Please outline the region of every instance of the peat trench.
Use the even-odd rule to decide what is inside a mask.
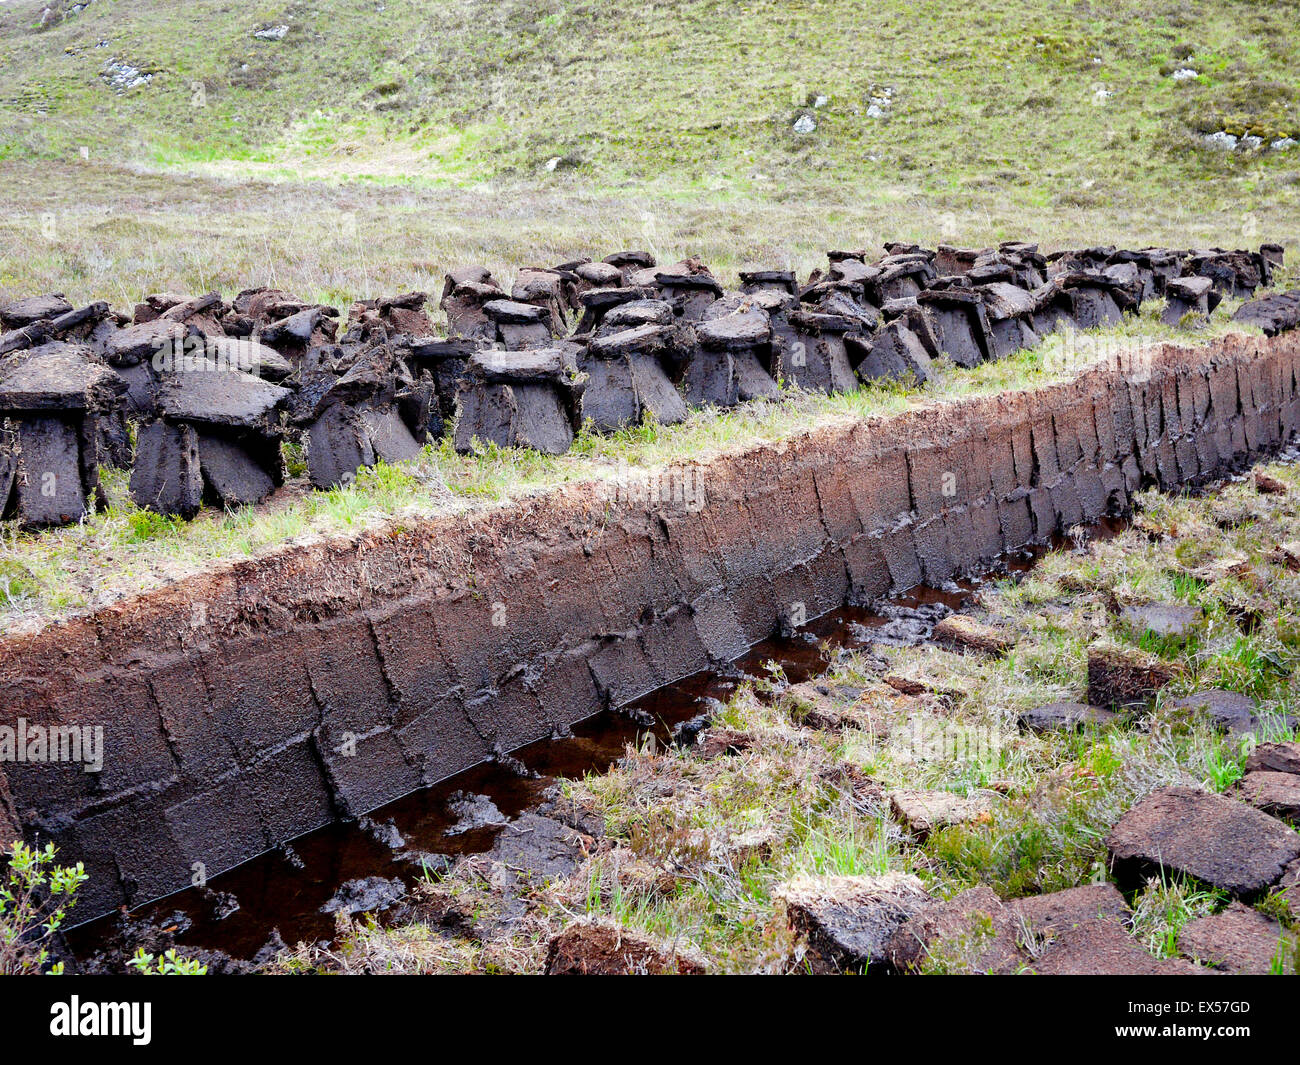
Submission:
[[[568,736],[535,741],[505,757],[477,765],[431,787],[417,790],[354,821],[336,821],[195,886],[126,913],[107,914],[72,929],[66,939],[75,964],[85,971],[116,971],[141,940],[154,945],[159,934],[183,952],[199,950],[238,959],[266,958],[282,944],[333,941],[336,911],[401,915],[400,896],[423,877],[443,872],[459,857],[488,851],[509,823],[528,811],[556,814],[557,779],[607,771],[633,743],[692,745],[711,722],[711,710],[731,697],[741,684],[771,677],[770,663],[790,685],[822,676],[840,655],[874,647],[913,646],[930,641],[935,623],[963,608],[982,584],[992,577],[1021,578],[1048,550],[1079,549],[1086,543],[1111,537],[1127,527],[1128,518],[1110,517],[1001,557],[989,571],[933,587],[921,585],[867,607],[846,606],[813,619],[797,631],[763,640],[734,662],[664,686],[622,708],[605,710],[573,726]],[[759,698],[768,698],[785,684],[757,687]]]
[[[446,806],[455,793],[500,789],[497,808],[508,817],[541,800],[547,782],[480,766],[513,750],[527,769],[546,777],[604,767],[644,723],[595,714],[619,707],[641,709],[663,734],[700,713],[699,696],[725,695],[738,680],[722,662],[752,674],[770,657],[805,675],[821,661],[813,637],[886,623],[850,610],[923,585],[937,589],[1076,528],[1126,511],[1142,488],[1179,489],[1212,481],[1286,445],[1300,429],[1300,334],[1263,339],[1231,335],[1199,348],[1148,347],[1133,365],[1097,367],[1058,385],[919,406],[902,414],[838,422],[681,468],[701,494],[646,496],[651,470],[621,482],[569,484],[499,507],[465,511],[305,544],[230,564],[28,634],[0,635],[0,710],[47,728],[102,726],[104,761],[99,773],[70,762],[30,759],[0,764],[0,831],[58,847],[63,861],[84,861],[90,877],[80,911],[87,919],[171,897],[196,875],[239,900],[211,942],[228,942],[235,956],[259,950],[272,926],[289,940],[315,938],[334,888],[393,865],[391,850],[358,829],[395,817],[402,850],[467,854],[492,842],[493,831],[447,833],[467,811]],[[284,884],[270,873],[279,853],[305,868]],[[776,631],[799,633],[792,641],[769,642]]]

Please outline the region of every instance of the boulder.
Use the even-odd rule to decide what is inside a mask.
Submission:
[[[1149,875],[1186,875],[1239,896],[1250,897],[1261,893],[1280,880],[1287,865],[1300,856],[1300,834],[1274,818],[1240,801],[1186,786],[1168,786],[1155,791],[1130,809],[1116,824],[1106,838],[1113,868],[1122,883],[1140,883]]]

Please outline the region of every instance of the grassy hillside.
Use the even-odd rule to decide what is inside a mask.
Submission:
[[[351,0],[249,4],[220,0],[92,0],[81,10],[63,0],[41,29],[41,0],[0,2],[0,292],[52,286],[129,302],[146,289],[269,280],[339,300],[357,291],[427,283],[450,263],[488,257],[500,269],[635,242],[671,255],[696,250],[727,271],[747,261],[812,265],[830,243],[875,244],[893,238],[979,242],[1022,235],[1053,243],[1100,240],[1238,244],[1296,237],[1299,151],[1217,152],[1203,142],[1208,131],[1300,138],[1300,2],[1117,0],[1104,4],[1000,0],[851,3],[840,0],[677,0],[611,5],[589,0]]]

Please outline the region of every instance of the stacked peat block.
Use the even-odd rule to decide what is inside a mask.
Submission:
[[[833,295],[812,307],[787,304],[775,309],[770,316],[773,338],[772,373],[783,381],[801,389],[829,394],[853,390],[858,383],[848,351],[847,340],[849,336],[869,332],[874,321],[857,312],[857,304],[843,304]],[[831,313],[832,307],[848,313]]]
[[[758,296],[739,295],[716,300],[705,310],[703,320],[695,325],[696,350],[686,369],[684,383],[687,403],[693,406],[731,406],[740,401],[777,398],[780,390],[768,369],[772,362],[773,331],[770,316]],[[778,294],[773,302],[779,304],[781,298]]]
[[[105,338],[118,329],[119,323],[105,302],[97,302],[75,309],[60,293],[0,303],[0,357],[55,341],[84,344],[100,354]],[[125,416],[120,401],[109,408],[95,411],[93,417],[99,441],[98,458],[100,463],[126,469],[131,463],[131,441]]]
[[[447,316],[449,334],[454,337],[483,341],[488,344],[495,343],[497,336],[496,323],[483,311],[484,303],[506,299],[506,294],[487,269],[481,266],[471,266],[449,272],[446,277],[440,306]]]
[[[399,354],[399,347],[380,336],[372,338],[367,346],[315,350],[320,362],[306,369],[302,383],[289,408],[288,423],[306,432],[308,476],[313,487],[326,489],[351,483],[359,470],[381,461],[388,463],[406,462],[418,456],[422,445],[407,418],[423,436],[433,418],[434,393],[418,389]]]
[[[956,365],[966,368],[972,368],[994,357],[990,323],[981,294],[968,287],[953,285],[946,288],[932,288],[921,291],[915,298],[923,310],[939,348]]]
[[[1251,297],[1257,288],[1270,286],[1272,282],[1272,266],[1271,257],[1267,257],[1261,252],[1252,252],[1245,250],[1227,251],[1217,248],[1190,252],[1187,261],[1187,273],[1208,278],[1213,282],[1215,290],[1225,297],[1247,299]]]
[[[648,267],[632,272],[628,282],[634,287],[654,287],[662,298],[671,304],[677,317],[684,321],[693,322],[702,320],[708,307],[723,295],[722,286],[698,258],[688,258],[666,268]]]
[[[1139,291],[1133,278],[1108,275],[1102,271],[1067,271],[1056,274],[1052,279],[1056,287],[1065,294],[1069,301],[1070,315],[1078,329],[1087,329],[1118,325],[1126,312],[1135,311],[1139,305]]]
[[[466,374],[460,385],[455,441],[456,451],[469,454],[474,448],[474,441],[505,447],[526,447],[557,456],[567,451],[580,427],[582,387],[570,352],[559,347],[508,353],[490,349],[480,350],[469,359]]]
[[[1283,292],[1245,302],[1233,316],[1233,320],[1258,327],[1268,336],[1275,336],[1285,331],[1300,328],[1300,289]]]
[[[66,524],[83,518],[94,504],[104,504],[97,473],[100,461],[99,415],[111,410],[125,387],[120,378],[86,345],[52,341],[0,357],[0,516],[16,516],[24,526],[34,527]]]
[[[494,299],[482,304],[481,311],[495,327],[495,331],[489,342],[505,350],[516,351],[541,349],[550,346],[554,340],[551,312],[547,304],[529,304],[507,299]]]
[[[138,428],[135,463],[129,485],[135,504],[165,514],[193,518],[206,500],[217,505],[243,506],[260,502],[284,481],[280,449],[279,410],[292,394],[288,390],[247,372],[204,360],[193,360],[180,369],[165,370],[159,375],[151,418]]]
[[[1222,294],[1214,288],[1212,279],[1198,274],[1168,280],[1165,285],[1166,306],[1162,314],[1162,322],[1176,327],[1187,321],[1198,323],[1205,321],[1222,300]]]
[[[795,272],[788,270],[751,270],[739,272],[742,293],[751,294],[770,291],[787,296],[795,296],[799,290]]]
[[[426,337],[433,333],[433,327],[425,308],[428,298],[426,292],[415,291],[391,297],[385,297],[357,302],[351,307],[347,325],[349,334],[358,329],[368,333],[381,326],[389,336]]]
[[[1136,269],[1141,288],[1140,297],[1143,301],[1164,295],[1167,282],[1182,276],[1184,253],[1175,250],[1150,247],[1133,251],[1121,249],[1114,252],[1108,257],[1107,266],[1131,262]]]
[[[482,347],[482,342],[458,337],[448,338],[424,336],[410,338],[404,342],[406,358],[417,378],[409,390],[411,394],[429,395],[431,399],[423,416],[418,412],[409,413],[407,419],[417,440],[440,439],[454,418],[459,383],[466,370],[469,358]]]
[[[1039,309],[1039,301],[1034,293],[1007,281],[999,280],[977,286],[976,290],[982,297],[989,324],[990,345],[993,358],[1004,358],[1025,347],[1031,347],[1038,343],[1039,337],[1033,326],[1034,315]]]
[[[693,343],[688,328],[673,324],[671,308],[665,303],[644,300],[646,321],[606,331],[591,339],[577,361],[586,378],[581,399],[583,424],[602,433],[640,424],[647,412],[660,424],[677,424],[687,417],[686,404],[672,381],[691,359]],[[628,311],[637,305],[626,304],[614,313]]]
[[[933,374],[932,352],[928,350],[921,337],[928,334],[928,325],[922,324],[920,333],[909,325],[909,321],[905,313],[888,322],[869,338],[853,334],[845,335],[846,353],[859,378],[868,383],[879,381],[910,381],[917,385],[925,384]]]

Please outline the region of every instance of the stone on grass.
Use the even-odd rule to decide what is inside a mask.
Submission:
[[[951,792],[903,789],[890,793],[891,808],[895,818],[913,833],[922,837],[945,827],[988,819],[991,814],[991,803],[989,799],[977,796],[963,797]]]
[[[1113,645],[1101,644],[1088,648],[1088,679],[1087,700],[1090,705],[1110,709],[1145,706],[1163,688],[1175,679],[1178,674],[1176,667],[1141,651],[1125,649]]]
[[[859,972],[886,964],[888,942],[901,925],[932,902],[919,879],[911,875],[892,872],[879,876],[816,876],[796,878],[777,890],[777,897],[784,901],[789,927],[806,945],[799,967],[815,973]]]
[[[1229,973],[1251,975],[1267,975],[1284,966],[1287,955],[1292,952],[1295,942],[1294,936],[1288,934],[1277,921],[1235,900],[1220,913],[1197,918],[1187,923],[1178,934],[1178,947],[1183,954],[1204,964]]]
[[[1064,731],[1079,731],[1089,726],[1104,727],[1115,722],[1119,716],[1112,711],[1082,703],[1066,701],[1058,701],[1030,709],[1021,713],[1017,719],[1022,729],[1037,732]]]
[[[701,975],[706,971],[704,965],[692,952],[673,945],[662,944],[643,934],[621,927],[610,920],[576,920],[551,939],[548,948],[544,971],[546,975],[662,975],[666,974]]]
[[[1106,837],[1114,870],[1121,883],[1140,883],[1149,875],[1186,875],[1239,896],[1255,896],[1279,881],[1287,865],[1300,856],[1300,834],[1282,822],[1242,802],[1187,786],[1169,786],[1152,793],[1125,813]]]

